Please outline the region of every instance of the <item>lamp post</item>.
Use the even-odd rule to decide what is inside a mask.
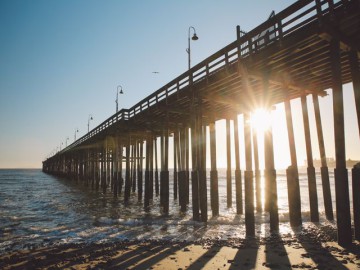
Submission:
[[[76,133],[80,132],[79,131],[78,127],[77,129],[76,127],[74,134],[74,141],[76,141]]]
[[[123,94],[122,86],[120,85],[117,86],[116,97],[116,101],[115,99],[116,105],[116,114],[118,111],[118,96],[119,94]],[[119,90],[120,87],[120,92]]]
[[[91,120],[93,120],[93,116],[90,114],[89,113],[88,120],[88,134],[89,132],[89,125]]]
[[[191,29],[192,29],[194,33],[191,39],[195,41],[199,39],[197,35],[196,36],[196,31],[194,27],[190,26],[188,30],[188,47],[186,51],[187,51],[188,55],[188,69],[192,68],[191,67],[191,56],[190,41],[190,37]]]

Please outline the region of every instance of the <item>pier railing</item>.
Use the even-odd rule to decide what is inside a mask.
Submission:
[[[284,38],[303,27],[316,21],[321,23],[323,17],[329,15],[331,17],[336,9],[353,1],[354,0],[300,0],[279,13],[271,17],[266,21],[242,36],[238,35],[238,39],[221,49],[165,85],[133,106],[129,109],[123,109],[107,119],[89,132],[70,145],[59,152],[61,154],[87,141],[117,123],[131,119],[146,110],[165,100],[166,104],[169,96],[176,95],[189,86],[207,78],[213,74],[222,71],[241,59],[245,58],[264,49],[275,42],[280,42]]]

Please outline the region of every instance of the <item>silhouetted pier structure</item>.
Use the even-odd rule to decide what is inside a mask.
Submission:
[[[329,220],[333,220],[333,212],[318,97],[326,95],[325,89],[332,89],[336,161],[335,176],[338,241],[342,246],[352,243],[351,219],[349,198],[348,173],[346,165],[342,84],[353,82],[358,120],[360,126],[360,73],[359,69],[360,41],[360,0],[299,0],[246,34],[237,27],[237,39],[139,102],[129,109],[123,109],[105,121],[69,146],[43,162],[43,171],[80,179],[95,188],[113,192],[115,196],[123,196],[125,203],[131,204],[130,198],[131,192],[137,192],[138,200],[142,200],[146,209],[155,195],[160,195],[160,209],[166,214],[169,210],[169,181],[174,180],[174,199],[178,198],[181,211],[185,211],[191,199],[193,219],[206,222],[208,218],[208,203],[209,198],[213,217],[219,215],[219,203],[215,121],[226,119],[226,143],[228,168],[227,179],[227,206],[231,208],[231,184],[233,180],[231,173],[231,150],[235,152],[235,170],[236,206],[238,214],[245,214],[246,232],[249,237],[255,234],[255,209],[262,212],[259,193],[259,175],[257,138],[249,123],[251,112],[260,107],[271,110],[273,105],[284,102],[291,158],[291,163],[287,170],[287,176],[290,222],[292,226],[302,225],[299,180],[290,100],[301,97],[308,165],[308,180],[311,220],[318,223],[319,219],[315,172],[312,162],[312,142],[310,137],[307,95],[313,96],[316,125],[322,166],[321,175],[326,216]],[[279,224],[272,132],[271,128],[266,131],[264,140],[265,172],[265,210],[270,213],[270,231],[277,231]],[[360,168],[353,168],[353,190],[355,237],[359,239],[360,230],[359,209]],[[243,113],[245,149],[239,149],[238,118]],[[206,126],[210,131],[210,156],[206,157]],[[245,151],[245,171],[241,173],[239,151]],[[234,150],[230,143],[230,121],[234,121]],[[169,178],[169,158],[174,160],[174,179]],[[169,157],[169,136],[173,137],[174,157]],[[206,175],[206,161],[209,157],[211,166],[210,176]],[[210,185],[210,198],[207,197],[208,176]],[[190,186],[192,190],[192,198],[188,198]]]

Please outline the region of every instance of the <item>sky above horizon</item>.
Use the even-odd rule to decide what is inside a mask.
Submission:
[[[71,0],[55,1],[1,0],[0,5],[0,156],[0,168],[40,168],[44,159],[55,149],[74,142],[74,132],[78,128],[77,139],[86,133],[89,114],[95,119],[90,122],[90,130],[115,113],[116,86],[121,85],[124,92],[119,98],[119,108],[129,108],[187,70],[187,39],[189,26],[195,27],[199,40],[191,43],[192,65],[196,64],[236,39],[236,26],[240,25],[242,30],[249,31],[267,19],[272,10],[279,12],[296,1],[276,0],[243,1],[233,0],[218,1],[212,0],[186,1],[121,1]],[[357,126],[352,85],[344,85],[345,110],[346,148],[347,158],[360,160],[359,132]],[[276,163],[281,167],[290,165],[285,118],[283,104],[279,104],[273,114]],[[331,89],[328,96],[320,99],[327,156],[334,157],[334,145]],[[305,145],[300,100],[292,100],[294,128],[299,166],[306,158]],[[315,159],[319,157],[311,99],[308,96],[313,152]],[[226,156],[220,144],[218,151],[218,167],[225,167]],[[225,137],[218,132],[218,142]],[[219,130],[224,126],[224,122],[218,122]],[[239,136],[243,142],[242,130]]]

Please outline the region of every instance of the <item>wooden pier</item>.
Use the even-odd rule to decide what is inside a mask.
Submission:
[[[336,197],[336,216],[339,244],[346,246],[355,238],[359,240],[360,231],[359,204],[360,168],[353,167],[353,192],[355,237],[351,231],[350,198],[345,153],[343,84],[353,82],[359,129],[360,131],[360,0],[299,0],[254,29],[246,33],[236,27],[236,40],[215,53],[139,102],[129,109],[122,109],[72,144],[43,162],[43,171],[81,180],[92,187],[124,198],[124,202],[131,207],[130,194],[137,193],[138,200],[143,201],[145,210],[149,208],[154,195],[160,195],[159,211],[165,214],[169,212],[169,182],[174,181],[174,199],[178,199],[180,211],[186,211],[191,199],[193,219],[204,222],[208,220],[208,201],[210,200],[212,216],[219,215],[219,201],[215,121],[226,119],[226,132],[227,174],[227,206],[231,208],[232,198],[231,151],[235,152],[235,189],[237,214],[245,214],[246,234],[252,237],[255,233],[255,210],[270,212],[270,231],[278,231],[279,223],[276,186],[276,169],[274,165],[274,151],[271,126],[264,137],[265,175],[265,210],[261,206],[259,192],[259,171],[257,138],[248,121],[253,111],[260,107],[271,111],[272,106],[279,103],[285,103],[288,142],[290,147],[291,163],[287,170],[288,198],[291,226],[302,225],[299,179],[290,100],[297,98],[301,99],[307,154],[307,160],[312,161],[311,141],[306,96],[311,95],[313,99],[319,147],[322,165],[321,176],[326,217],[333,221],[333,212],[318,97],[326,95],[325,89],[332,89],[334,126],[336,161],[335,175]],[[315,171],[313,164],[309,162],[307,167],[311,221],[318,222],[319,218]],[[238,117],[243,114],[245,149],[239,149]],[[234,150],[230,143],[230,121],[234,121]],[[240,150],[245,152],[245,171],[240,171]],[[207,126],[209,130],[210,157],[206,155]],[[206,173],[206,158],[210,158],[211,169],[209,177]],[[174,162],[174,176],[169,174],[169,158]],[[169,157],[169,136],[173,142],[173,156]],[[207,197],[207,184],[210,184],[210,198]],[[192,198],[188,195],[191,187]]]

